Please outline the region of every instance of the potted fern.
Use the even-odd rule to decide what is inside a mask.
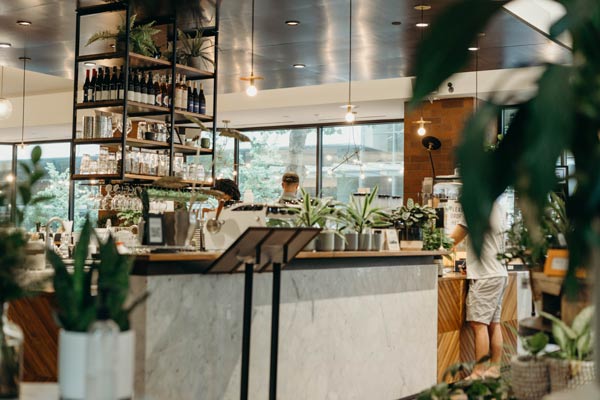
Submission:
[[[152,37],[161,31],[155,28],[154,29],[155,21],[139,25],[135,25],[136,15],[130,17],[130,51],[149,57],[153,57],[159,52]],[[116,51],[125,51],[126,46],[126,25],[124,19],[118,27],[116,31],[101,31],[94,34],[90,37],[86,44],[88,46],[97,41],[102,40],[107,40],[114,41]]]
[[[204,29],[197,29],[193,35],[182,31],[178,29],[178,41],[181,45],[181,47],[178,51],[178,62],[197,69],[206,70],[214,70],[214,61],[209,51],[214,45],[209,38],[204,37]]]
[[[544,332],[539,332],[534,335],[527,337],[520,337],[524,350],[528,353],[525,355],[517,355],[513,356],[510,363],[511,369],[511,384],[515,397],[520,400],[538,400],[544,397],[550,390],[548,366],[545,359],[539,356],[549,342],[548,336]],[[511,326],[514,332],[518,335],[518,332]]]
[[[88,247],[94,234],[91,222],[87,220],[83,228],[78,242],[74,249],[73,258],[73,273],[69,272],[63,260],[53,252],[48,252],[48,259],[54,268],[54,287],[57,303],[56,318],[62,328],[59,335],[59,386],[61,397],[75,400],[84,399],[86,394],[86,376],[88,329],[96,319],[99,299],[94,294],[92,288],[92,280],[97,277],[98,292],[102,292],[110,319],[116,322],[121,331],[117,343],[116,382],[117,398],[133,398],[135,333],[130,329],[129,318],[130,312],[145,299],[146,295],[134,301],[129,306],[125,305],[129,287],[129,275],[133,261],[131,257],[119,254],[113,239],[109,237],[105,243],[96,238],[99,243],[99,261],[92,263],[88,262]]]
[[[548,360],[551,388],[552,392],[578,387],[593,382],[596,376],[595,365],[593,360],[594,334],[592,327],[592,323],[594,315],[594,306],[587,306],[574,319],[570,327],[561,320],[550,314],[541,312],[542,317],[552,320],[552,334],[560,350],[556,353],[549,354]]]

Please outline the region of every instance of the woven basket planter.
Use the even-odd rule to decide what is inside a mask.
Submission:
[[[511,360],[511,373],[512,377],[511,382],[514,395],[518,400],[538,400],[543,398],[550,390],[550,382],[548,366],[545,360],[531,357],[513,356]]]
[[[594,361],[574,361],[554,359],[548,359],[548,363],[550,375],[551,388],[552,392],[579,387],[594,381],[596,376],[595,365]]]

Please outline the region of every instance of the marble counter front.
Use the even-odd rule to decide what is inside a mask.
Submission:
[[[365,257],[320,257],[310,254],[296,260],[282,272],[280,324],[278,397],[284,399],[371,399],[392,400],[412,395],[436,382],[437,305],[437,271],[432,254],[407,254],[382,256],[373,252]],[[239,399],[244,275],[240,274],[205,275],[193,274],[176,274],[140,275],[132,277],[132,288],[137,294],[147,289],[152,295],[133,315],[133,327],[137,333],[136,397],[145,399],[222,400]],[[272,274],[255,274],[252,325],[250,399],[268,398]]]

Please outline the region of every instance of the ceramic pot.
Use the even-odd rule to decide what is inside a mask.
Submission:
[[[371,245],[371,251],[381,251],[383,244],[384,239],[383,241],[384,236],[381,231],[377,231],[372,234]]]
[[[61,330],[59,334],[59,345],[58,378],[60,395],[62,399],[85,400],[86,365],[88,333],[76,332]],[[117,397],[120,400],[133,398],[135,363],[135,333],[130,330],[119,334],[116,356],[117,360],[115,365]]]
[[[318,234],[316,246],[317,251],[325,251],[330,252],[334,250],[334,238],[335,234],[331,231],[323,231]]]
[[[363,234],[359,234],[358,246],[358,250],[361,251],[369,251],[371,248],[372,235],[369,233],[361,233]]]
[[[317,238],[314,238],[307,244],[303,250],[304,251],[315,251],[316,247]]]
[[[550,392],[550,380],[547,362],[543,359],[539,358],[534,358],[530,356],[513,356],[510,363],[511,367],[511,384],[515,397],[520,400],[537,400],[541,399]]]
[[[13,398],[15,399],[19,398],[19,391],[22,372],[23,343],[24,339],[23,333],[19,326],[8,319],[7,315],[8,309],[8,304],[0,304],[1,309],[3,312],[0,321],[0,398],[5,399]]]
[[[341,235],[337,234],[335,234],[334,237],[334,251],[344,251],[346,246],[346,244],[345,237]]]
[[[358,233],[352,232],[354,233],[347,233],[344,235],[346,244],[345,249],[347,251],[356,251],[358,248]]]
[[[197,57],[189,57],[188,60],[188,66],[192,67],[193,68],[202,70],[206,70],[210,69],[210,64],[206,61],[200,56],[195,56]]]
[[[571,389],[583,386],[594,381],[596,376],[595,365],[594,361],[572,361],[548,358],[547,362],[549,370],[551,388],[551,392],[555,392],[567,389]]]

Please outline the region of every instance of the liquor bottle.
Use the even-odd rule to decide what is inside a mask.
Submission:
[[[94,89],[95,93],[95,101],[102,101],[102,78],[103,72],[102,68],[98,68],[97,77],[96,77]]]
[[[134,71],[134,101],[137,102],[141,102],[141,92],[139,76],[137,71]]]
[[[105,100],[110,100],[110,70],[107,66],[104,69],[104,74],[102,84],[102,99]]]
[[[91,95],[90,97],[90,70],[86,68],[86,76],[85,81],[83,87],[83,102],[86,103],[91,101],[92,97]]]
[[[97,78],[97,72],[94,68],[92,71],[92,77],[90,83],[91,97],[89,97],[89,101],[93,102],[94,101],[96,100],[95,95],[95,89]]]
[[[182,95],[181,102],[181,109],[185,111],[189,110],[188,109],[188,89],[186,81],[186,77],[184,74],[182,77],[180,88],[181,86],[181,97]]]
[[[204,93],[202,84],[200,85],[199,100],[199,113],[202,114],[206,114],[206,101]]]
[[[152,73],[153,72],[149,72],[147,87],[147,104],[152,105],[154,105],[156,100],[156,96],[154,87],[155,83]]]
[[[133,75],[132,70],[130,67],[129,70],[128,86],[127,93],[127,100],[130,101],[134,101],[135,95],[134,79]]]
[[[193,93],[193,112],[195,113],[199,113],[199,95],[196,82],[194,82]]]
[[[124,100],[124,91],[125,79],[123,73],[123,66],[121,66],[119,71],[119,75],[117,81],[117,99],[120,100]]]
[[[191,82],[191,83],[187,85],[187,111],[190,112],[194,112],[194,102],[193,91],[192,86],[194,82]]]
[[[154,83],[155,101],[154,105],[158,106],[162,106],[162,97],[161,80],[161,76],[157,75]]]
[[[172,107],[170,106],[175,104],[173,104],[173,100],[172,98],[174,94],[174,90],[172,80],[172,76],[170,75],[168,76],[167,89],[167,96],[164,97],[166,104],[167,107]]]
[[[181,109],[181,103],[182,97],[181,93],[180,80],[180,76],[178,73],[174,82],[175,93],[174,100],[174,108],[177,110]]]
[[[147,78],[146,76],[143,72],[141,75],[140,91],[141,93],[141,102],[145,104],[148,104],[148,93]]]
[[[110,82],[110,99],[114,101],[114,100],[118,100],[118,96],[117,83],[118,79],[117,78],[117,67],[113,66],[112,72],[112,76]]]

